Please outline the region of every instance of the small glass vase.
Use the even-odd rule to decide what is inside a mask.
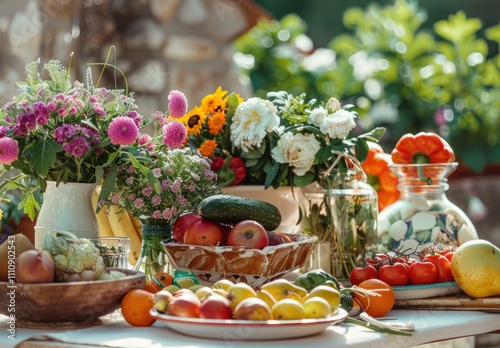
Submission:
[[[479,238],[473,224],[466,214],[458,207],[447,199],[446,192],[449,187],[447,178],[456,169],[458,164],[454,163],[428,164],[408,164],[390,165],[390,169],[398,176],[400,196],[399,200],[382,210],[379,215],[379,231],[378,252],[395,251],[407,255],[418,253],[423,248],[435,245],[439,248],[443,246],[458,246],[466,241]]]
[[[172,238],[172,229],[169,224],[161,225],[153,225],[142,223],[142,243],[140,256],[134,267],[134,271],[140,271],[145,273],[147,282],[153,280],[155,275],[163,272],[172,273],[169,260],[164,247],[161,242]]]
[[[301,230],[312,233],[318,236],[318,241],[312,251],[309,262],[306,266],[307,270],[320,268],[341,280],[348,280],[350,273],[364,258],[367,252],[376,249],[377,235],[378,201],[376,192],[366,181],[366,176],[362,170],[355,168],[336,168],[318,182],[313,183],[303,188],[302,193],[304,197],[301,208],[303,217],[301,224]]]

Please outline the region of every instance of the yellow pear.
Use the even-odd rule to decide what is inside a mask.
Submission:
[[[500,249],[490,242],[482,239],[468,241],[459,246],[452,257],[451,264],[451,270],[454,278],[464,292],[471,297],[480,298],[500,295]]]
[[[267,291],[278,301],[282,299],[287,298],[288,293],[292,292],[296,294],[301,297],[305,297],[307,294],[307,290],[294,284],[287,280],[282,278],[274,280],[261,286],[261,289]]]
[[[268,291],[264,290],[260,289],[262,290],[257,291],[257,297],[265,302],[269,307],[270,308],[277,302],[276,300]]]

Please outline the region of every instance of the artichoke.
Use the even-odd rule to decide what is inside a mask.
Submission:
[[[105,266],[99,250],[92,241],[86,238],[79,238],[72,233],[67,231],[58,230],[54,230],[45,233],[43,241],[43,249],[48,251],[54,259],[56,267],[56,282],[91,281],[95,280],[104,269]]]

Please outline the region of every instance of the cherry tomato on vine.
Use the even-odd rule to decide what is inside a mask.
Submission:
[[[440,283],[443,282],[450,282],[455,280],[451,271],[451,262],[444,256],[440,254],[429,254],[424,257],[436,266],[438,274],[436,282]]]
[[[412,284],[430,284],[436,282],[438,276],[438,272],[436,266],[432,262],[428,261],[416,261],[411,264],[408,270],[409,274],[410,282]]]
[[[388,264],[382,265],[379,269],[379,279],[392,286],[398,286],[407,285],[409,281],[409,271],[403,263],[399,262],[389,262]]]
[[[359,285],[362,281],[370,279],[377,279],[378,275],[377,271],[375,267],[369,264],[365,265],[359,266],[352,270],[350,274],[350,281],[352,285]]]
[[[372,255],[368,258],[366,258],[365,262],[368,264],[372,265],[377,270],[378,270],[380,266],[386,262],[388,258],[388,255],[382,253],[378,253],[372,252]]]

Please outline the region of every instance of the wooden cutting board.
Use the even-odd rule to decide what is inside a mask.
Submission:
[[[483,311],[492,312],[500,312],[500,296],[484,298],[473,298],[463,293],[459,294],[439,297],[434,297],[418,299],[414,299],[396,300],[395,303],[394,308],[407,309],[425,309],[458,310]]]

